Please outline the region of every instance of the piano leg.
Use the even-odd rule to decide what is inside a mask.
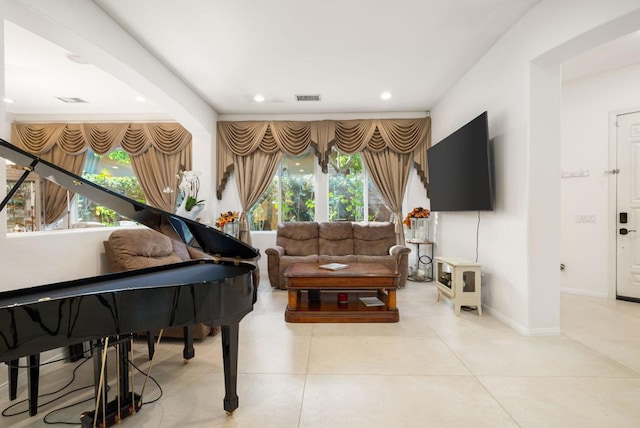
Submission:
[[[193,325],[184,326],[183,331],[184,342],[183,357],[186,363],[195,356],[195,352],[193,344]]]
[[[153,332],[151,331],[147,331],[147,338],[148,354],[150,361],[153,357],[155,352],[155,336]]]
[[[222,348],[225,383],[225,396],[223,404],[224,409],[230,414],[238,408],[237,383],[238,358],[239,321],[229,325],[222,325]]]
[[[9,390],[9,397],[11,401],[15,400],[17,396],[17,388],[18,374],[19,360],[17,359],[15,360],[11,360],[8,364],[7,362],[8,368]]]
[[[34,416],[37,414],[38,400],[39,368],[40,368],[40,354],[35,354],[28,357],[29,364],[28,373],[28,385],[29,407],[29,412],[30,416]]]
[[[186,363],[195,356],[195,352],[193,344],[193,325],[188,325],[183,327],[184,346],[183,351],[183,357]],[[147,331],[147,343],[148,349],[149,359],[152,359],[155,352],[155,336],[152,331]]]

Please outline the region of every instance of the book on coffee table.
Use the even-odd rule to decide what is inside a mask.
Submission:
[[[385,303],[376,297],[360,297],[359,299],[364,305],[368,307],[379,306],[383,306],[386,304]]]
[[[333,270],[338,270],[345,269],[349,267],[350,266],[346,264],[336,263],[331,263],[329,264],[321,265],[318,267],[322,269]]]

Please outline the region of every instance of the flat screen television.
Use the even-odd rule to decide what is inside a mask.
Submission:
[[[493,172],[488,133],[488,126],[487,111],[486,111],[432,147],[427,150],[430,206],[431,211],[477,211],[493,209]]]

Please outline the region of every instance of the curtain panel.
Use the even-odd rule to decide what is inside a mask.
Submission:
[[[165,187],[175,188],[177,180],[176,176],[181,166],[187,170],[191,169],[191,134],[178,123],[79,123],[75,124],[55,123],[12,123],[12,140],[13,144],[61,167],[77,175],[81,175],[87,151],[90,147],[97,155],[105,155],[119,146],[130,155],[134,172],[138,178],[149,205],[172,212],[176,206],[177,193],[162,193]],[[66,204],[66,191],[49,189],[45,194],[45,223],[52,223],[63,215]],[[48,186],[60,187],[52,183]]]

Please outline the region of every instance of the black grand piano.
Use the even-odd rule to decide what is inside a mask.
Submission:
[[[221,326],[225,384],[224,409],[230,413],[238,407],[238,397],[236,391],[239,323],[243,317],[253,310],[255,293],[252,275],[255,265],[241,261],[259,258],[258,250],[213,228],[135,201],[90,182],[18,148],[0,138],[0,158],[5,158],[24,168],[25,173],[0,204],[0,211],[30,172],[35,172],[40,176],[82,195],[152,229],[165,233],[169,230],[173,238],[178,237],[188,245],[214,256],[214,260],[198,260],[133,271],[98,276],[4,292],[0,292],[0,362],[10,362],[24,356],[33,356],[47,350],[110,337],[120,337],[139,332],[198,323]],[[120,395],[128,393],[125,378],[125,385],[121,387]]]

